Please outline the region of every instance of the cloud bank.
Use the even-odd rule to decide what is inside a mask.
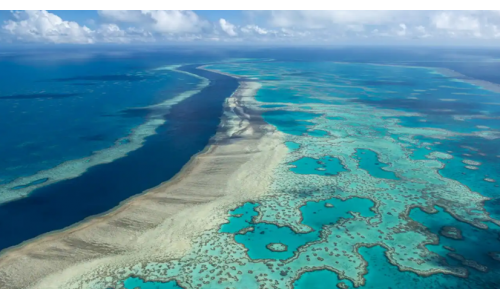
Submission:
[[[249,43],[259,42],[294,43],[319,43],[334,44],[344,41],[404,41],[419,40],[438,41],[442,43],[452,43],[458,41],[500,41],[500,11],[255,11],[251,14],[259,17],[260,23],[238,24],[229,22],[222,11],[218,21],[210,21],[192,11],[156,11],[145,10],[141,11],[98,11],[98,18],[89,23],[90,28],[77,22],[65,20],[53,13],[45,11],[11,11],[10,19],[4,21],[0,28],[0,39],[5,42],[25,42],[67,44],[122,43],[159,42],[180,42],[199,41]]]

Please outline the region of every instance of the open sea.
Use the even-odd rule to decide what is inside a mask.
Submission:
[[[196,57],[174,53],[169,53],[152,59],[143,55],[129,54],[125,57],[93,57],[84,59],[66,58],[45,61],[29,56],[6,58],[0,61],[1,74],[0,105],[1,154],[4,159],[0,160],[0,249],[4,249],[51,231],[63,229],[88,217],[108,211],[124,200],[153,187],[173,177],[193,155],[202,150],[216,131],[220,120],[223,102],[237,87],[237,81],[232,78],[197,69],[197,65],[187,65],[181,69],[197,76],[166,70],[155,69],[179,63],[192,63],[197,61]],[[132,147],[125,147],[133,141],[134,130],[149,121],[153,123],[141,134],[144,139]],[[23,185],[14,184],[20,178],[30,178],[40,172],[46,174]],[[189,96],[176,104],[176,97],[184,93]],[[26,195],[21,194],[26,188],[35,188]],[[96,152],[100,152],[103,161],[94,158]],[[164,107],[170,102],[175,102],[167,111]],[[56,169],[62,164],[70,166],[61,170]]]
[[[250,49],[245,51],[227,48],[218,52],[185,51],[144,53],[138,50],[124,55],[98,54],[83,58],[74,55],[66,58],[35,59],[32,54],[4,56],[0,57],[0,138],[0,170],[0,249],[11,247],[48,232],[59,230],[116,207],[121,201],[154,187],[174,176],[191,157],[203,149],[217,130],[224,100],[239,86],[237,79],[195,68],[206,63],[221,62],[207,68],[253,79],[262,84],[255,97],[262,110],[262,118],[284,134],[289,153],[279,169],[270,194],[264,199],[254,199],[228,212],[227,223],[199,238],[184,259],[141,269],[117,270],[117,274],[129,274],[113,285],[128,288],[260,288],[500,288],[500,91],[470,80],[481,80],[500,85],[500,52],[488,49],[386,48],[284,49]],[[221,277],[199,278],[201,270],[215,274],[230,267],[236,280]],[[184,273],[193,263],[201,268],[200,272]],[[451,75],[439,68],[446,68],[466,76]],[[255,59],[246,61],[230,61],[239,58]],[[171,65],[183,65],[176,72]]]

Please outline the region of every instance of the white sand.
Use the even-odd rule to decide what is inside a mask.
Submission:
[[[481,165],[481,163],[476,161],[465,159],[467,160],[462,160],[463,163],[468,165],[477,166]]]

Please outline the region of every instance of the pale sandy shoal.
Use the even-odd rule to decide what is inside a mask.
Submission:
[[[380,66],[387,66],[407,68],[413,68],[428,69],[434,71],[443,75],[447,77],[452,77],[457,79],[483,88],[500,94],[500,85],[498,84],[483,80],[475,79],[448,68],[431,67],[423,66],[417,66],[397,64],[390,64],[368,63],[361,63],[339,62],[332,62],[338,64],[366,64]]]
[[[453,77],[458,79],[457,80],[463,81],[483,88],[487,90],[492,91],[498,93],[500,93],[500,85],[488,81],[471,78],[465,75],[450,69],[446,68],[434,68],[437,72],[449,77]]]

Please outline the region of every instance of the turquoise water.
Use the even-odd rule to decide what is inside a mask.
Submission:
[[[359,162],[359,167],[367,171],[372,176],[379,178],[389,179],[396,180],[400,179],[392,172],[382,169],[385,167],[390,165],[379,161],[377,153],[368,149],[357,149],[354,156]]]
[[[367,268],[368,272],[364,277],[367,283],[361,288],[370,289],[405,289],[410,287],[417,289],[442,288],[466,288],[460,282],[461,280],[454,276],[448,275],[432,275],[428,277],[422,277],[412,272],[406,271],[399,271],[397,266],[391,265],[387,260],[385,255],[386,249],[380,246],[376,246],[372,248],[363,247],[358,251],[365,259],[368,263]]]
[[[289,109],[307,103],[336,105],[331,114],[326,105],[320,108],[331,123],[320,123],[330,127],[320,127],[316,118],[300,118],[301,111],[296,117],[285,113],[264,114],[265,120],[287,134],[294,136],[294,144],[286,143],[293,153],[303,150],[300,146],[300,137],[304,135],[328,137],[330,129],[338,130],[333,134],[338,135],[339,124],[333,122],[348,120],[345,115],[339,116],[338,105],[350,105],[345,101],[341,104],[339,99],[324,100],[318,95],[332,93],[339,98],[351,98],[350,102],[369,106],[369,113],[344,124],[351,124],[360,141],[367,133],[373,138],[390,137],[399,144],[393,150],[407,148],[410,159],[428,164],[432,159],[444,163],[444,168],[437,169],[438,175],[455,180],[486,197],[500,197],[498,186],[498,140],[460,136],[480,133],[486,129],[477,126],[488,126],[487,130],[498,128],[500,123],[483,117],[500,113],[498,106],[487,106],[486,101],[496,102],[497,94],[459,81],[449,81],[429,69],[402,68],[359,64],[355,65],[329,65],[327,71],[325,65],[305,63],[289,63],[289,65],[301,69],[303,73],[294,73],[294,77],[303,77],[319,79],[327,78],[327,73],[335,73],[338,86],[322,85],[321,92],[315,93],[307,87],[310,83],[302,82],[306,94],[296,88],[298,80],[294,78],[293,89],[278,88],[267,89],[265,84],[258,94],[257,100],[263,102],[287,102]],[[470,282],[455,276],[439,274],[423,277],[411,271],[402,272],[387,260],[383,246],[361,247],[358,252],[368,261],[366,281],[360,288],[436,288],[492,286],[497,274],[492,268],[487,275],[469,267]],[[407,169],[402,169],[402,160],[390,152],[388,145],[376,147],[376,143],[384,144],[380,139],[364,147],[356,147],[353,157],[359,164],[359,168],[366,170],[372,177],[393,180],[405,185],[406,181],[396,175],[400,172],[416,178],[425,178],[429,175],[418,176],[408,172],[409,168],[423,168],[411,162],[403,163]],[[464,237],[477,233],[477,237],[458,241],[440,237],[441,243],[456,247],[456,252],[465,257],[482,238],[485,245],[481,254],[476,253],[477,262],[493,266],[497,263],[485,252],[495,251],[498,240],[494,239],[496,224],[486,222],[491,228],[485,231],[464,223],[457,225],[456,219],[438,218],[444,211],[432,216],[414,208],[409,217],[431,229],[430,216],[460,227],[468,226],[470,231],[463,230]],[[308,149],[314,149],[317,160],[309,156],[300,157],[291,163],[293,173],[304,176],[304,184],[312,182],[307,179],[308,175],[335,175],[349,171],[336,157],[328,161],[329,155],[317,156],[324,148],[315,148],[308,144]],[[349,287],[354,287],[349,280],[339,280],[336,273],[328,270],[305,272],[293,285],[297,288],[334,288],[341,281]],[[398,126],[404,126],[403,133],[396,128],[387,127],[383,122],[372,124],[377,118],[377,109],[391,109],[397,111],[422,114],[422,116],[396,116]],[[331,216],[328,212],[311,214],[304,205],[301,209],[302,222],[318,230],[327,223],[326,219]],[[381,201],[387,205],[386,211],[393,217],[398,203],[409,203],[419,198],[403,198],[395,203],[385,202],[385,199],[394,199],[394,193],[390,193]],[[436,246],[427,244],[427,248],[447,260],[449,264],[463,266],[455,259],[453,263],[441,244]],[[430,132],[435,129],[451,131],[452,135],[434,138]],[[464,159],[470,159],[479,163],[478,170],[465,169]],[[426,158],[434,151],[451,154],[453,158]],[[284,64],[273,65],[275,72],[284,74],[283,81],[287,80]],[[256,78],[259,72],[271,72],[266,66],[258,72],[249,67],[246,71]],[[500,216],[500,210],[490,203],[491,216]],[[452,115],[475,115],[462,121],[455,119]],[[398,218],[386,216],[384,222],[398,222]],[[389,160],[380,161],[377,152],[382,152]],[[429,134],[411,133],[420,129],[429,130]],[[471,209],[480,216],[485,216],[480,210]],[[483,103],[476,102],[474,97],[482,97]],[[342,148],[336,147],[335,151],[341,156]],[[283,231],[283,237],[294,235]],[[323,132],[308,131],[309,127]],[[463,146],[472,147],[478,149],[472,151]],[[368,88],[355,87],[346,85],[360,85]],[[375,82],[368,78],[382,78]],[[414,138],[411,143],[406,142],[408,138]],[[382,120],[391,118],[381,115]],[[358,186],[353,181],[350,186]],[[382,223],[381,230],[386,230]]]
[[[339,199],[332,199],[316,202],[308,202],[299,209],[303,217],[302,223],[310,227],[313,231],[306,233],[297,233],[292,229],[288,227],[280,227],[273,224],[261,223],[260,222],[254,223],[252,219],[259,214],[254,210],[260,205],[253,203],[247,203],[230,212],[229,222],[221,226],[220,233],[234,233],[236,242],[243,244],[246,247],[248,255],[251,259],[270,259],[281,260],[291,258],[298,248],[318,239],[323,226],[335,224],[341,218],[347,219],[353,217],[351,212],[356,212],[365,217],[372,217],[375,213],[370,209],[374,206],[372,200],[357,198],[357,197],[343,201]],[[279,243],[287,246],[286,250],[281,252],[271,251],[267,246],[275,243]],[[251,227],[252,230],[241,234],[240,231]]]
[[[308,202],[300,208],[303,218],[302,223],[312,228],[317,231],[321,230],[326,225],[333,225],[341,218],[352,218],[351,212],[355,212],[359,213],[364,217],[369,218],[375,216],[375,212],[372,209],[374,204],[371,200],[363,198],[354,197],[344,201],[337,199],[332,199],[315,202]]]
[[[489,280],[483,281],[481,285],[473,281],[478,280],[485,275],[471,269],[470,279],[464,279],[450,275],[439,274],[423,277],[409,271],[400,271],[397,266],[390,264],[385,256],[386,249],[380,246],[369,247],[360,247],[359,252],[368,263],[367,268],[368,273],[364,275],[365,284],[359,288],[364,289],[408,289],[410,286],[414,289],[446,289],[487,288],[491,288],[496,286],[494,279],[498,274],[491,276]],[[337,284],[341,282],[345,283],[349,288],[353,288],[352,282],[348,280],[339,280],[337,273],[327,270],[320,270],[303,274],[298,280],[294,282],[294,288],[303,289],[328,289],[337,288]]]
[[[423,147],[419,148],[415,147],[416,148],[412,147],[413,148],[409,148],[413,150],[413,151],[410,157],[415,160],[426,160],[429,158],[425,157],[430,154],[434,150],[430,150]]]
[[[298,95],[292,91],[275,90],[267,89],[259,89],[255,97],[257,101],[273,103],[274,102],[283,103],[283,102],[287,103],[302,104],[314,104],[329,103],[326,101],[320,100],[312,98],[305,96]]]
[[[275,108],[286,107],[286,105],[261,105],[262,108]]]
[[[251,219],[259,214],[254,210],[260,205],[256,203],[252,203],[248,202],[242,206],[235,209],[230,212],[231,217],[229,218],[229,222],[221,226],[220,232],[225,233],[237,233],[241,230],[249,227],[253,224]]]
[[[337,274],[331,271],[327,270],[320,270],[316,271],[307,272],[301,275],[299,279],[294,282],[294,289],[329,289],[338,288],[338,284],[342,282],[349,288],[352,288],[352,283],[348,280],[340,280]]]
[[[432,214],[428,214],[418,209],[413,209],[410,213],[410,218],[424,225],[431,232],[439,236],[439,245],[427,245],[428,249],[439,254],[447,260],[451,264],[458,263],[452,258],[447,257],[447,253],[454,252],[442,247],[447,246],[452,248],[466,259],[473,260],[485,266],[500,270],[500,262],[494,260],[488,254],[492,252],[500,252],[500,226],[490,222],[486,223],[489,229],[480,229],[469,224],[458,221],[439,207],[436,207],[438,213]],[[440,233],[444,226],[451,226],[460,230],[462,236],[461,239],[450,238]]]
[[[500,192],[498,184],[500,177],[500,142],[498,93],[439,74],[435,69],[375,64],[292,61],[234,63],[212,66],[216,70],[251,78],[263,85],[257,93],[255,103],[249,100],[249,105],[264,110],[263,119],[282,133],[278,135],[289,149],[282,163],[274,169],[267,189],[228,213],[227,222],[216,229],[207,231],[197,240],[187,257],[173,262],[171,267],[157,266],[163,273],[152,269],[135,271],[143,278],[182,278],[189,286],[251,288],[499,288],[499,241]],[[200,279],[196,270],[183,272],[196,263],[203,264],[214,275],[208,279]],[[420,207],[430,210],[436,207],[436,213],[425,213]],[[287,109],[271,110],[284,103]],[[485,224],[489,229],[482,229],[473,224]]]
[[[470,157],[455,155],[453,159],[447,160],[446,165],[443,169],[439,171],[442,176],[456,180],[468,186],[472,190],[488,197],[497,197],[498,195],[500,179],[500,174],[497,165],[491,163],[490,161],[482,159],[476,156],[473,160],[481,163],[477,170],[471,170],[464,167],[468,165],[462,162],[465,159],[470,159]],[[486,178],[493,179],[495,182],[489,182],[485,180]]]
[[[300,144],[293,142],[288,141],[290,142],[285,142],[285,145],[292,151],[296,150],[300,148]]]
[[[337,175],[338,173],[346,170],[337,157],[326,156],[317,160],[313,158],[308,157],[304,157],[294,162],[290,163],[291,165],[296,166],[290,169],[297,174],[305,174],[303,175],[313,174],[325,176]]]
[[[500,183],[500,172],[496,163],[497,156],[499,152],[496,148],[496,141],[490,142],[494,145],[487,145],[489,141],[483,141],[477,138],[468,138],[467,143],[462,139],[456,138],[445,140],[440,140],[423,137],[418,137],[420,142],[431,144],[426,146],[430,149],[423,147],[411,147],[414,151],[410,158],[417,160],[421,160],[430,159],[424,157],[434,151],[446,152],[451,151],[452,159],[437,159],[445,164],[443,169],[439,169],[439,173],[443,176],[458,181],[467,186],[472,190],[488,197],[496,198],[500,196],[499,181]],[[474,170],[466,168],[467,164],[462,160],[471,160],[479,163]],[[486,178],[492,179],[493,182],[485,181]],[[472,149],[463,147],[472,147]]]
[[[296,135],[301,135],[307,132],[308,126],[314,124],[307,121],[315,118],[319,116],[319,114],[297,111],[289,111],[275,110],[263,113],[263,117],[265,121],[276,126],[279,130],[289,134]]]
[[[182,289],[182,287],[180,287],[176,281],[161,282],[155,281],[146,281],[146,282],[139,278],[133,277],[128,277],[124,282],[124,288],[127,289]]]
[[[244,245],[247,250],[248,248],[248,256],[252,259],[264,259],[283,260],[292,257],[299,247],[318,239],[318,233],[316,232],[308,234],[298,234],[288,227],[279,227],[273,224],[258,223],[253,226],[254,230],[244,234],[237,234],[235,237],[235,241]],[[267,248],[268,244],[279,243],[287,246],[287,250],[280,252],[276,252]]]
[[[326,131],[322,130],[311,130],[313,131],[308,131],[307,134],[311,136],[320,137],[325,137],[329,135],[330,134]]]

